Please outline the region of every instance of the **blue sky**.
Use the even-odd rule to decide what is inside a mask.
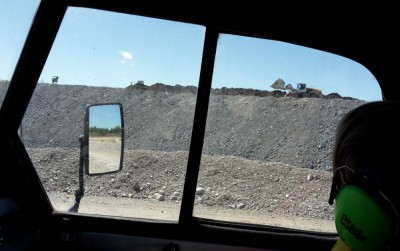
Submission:
[[[90,107],[89,118],[89,127],[106,128],[111,129],[116,127],[117,126],[122,126],[121,123],[121,114],[120,107],[117,105],[95,105],[97,106],[92,106]]]
[[[205,31],[205,27],[162,20],[101,11],[76,8],[69,8],[40,78],[39,82],[51,83],[51,76],[59,76],[59,84],[67,84],[118,87],[125,87],[142,79],[147,86],[158,82],[171,85],[197,85],[199,77]],[[381,99],[378,83],[370,72],[361,65],[351,60],[336,55],[278,41],[241,37],[224,34],[219,37],[213,80],[213,88],[230,87],[272,90],[271,84],[279,78],[295,87],[297,83],[306,83],[310,87],[321,89],[326,94],[336,92],[343,96],[348,96],[370,101]],[[32,18],[39,2],[38,0],[0,0],[0,80],[9,80],[16,63]]]
[[[10,80],[21,50],[22,48],[31,23],[40,0],[0,0],[0,80]]]

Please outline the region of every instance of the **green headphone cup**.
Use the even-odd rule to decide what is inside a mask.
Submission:
[[[384,250],[390,243],[393,237],[393,225],[388,214],[371,196],[361,189],[352,185],[346,185],[340,190],[335,199],[336,203],[335,208],[335,223],[337,231],[341,239],[354,251],[365,251]]]

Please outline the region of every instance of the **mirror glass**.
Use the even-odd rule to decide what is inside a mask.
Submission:
[[[123,131],[123,124],[121,115],[122,113],[122,108],[120,104],[110,104],[106,105],[93,105],[88,108],[88,174],[98,174],[114,172],[120,170],[122,166]]]

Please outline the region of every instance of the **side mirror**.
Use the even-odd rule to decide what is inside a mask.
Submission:
[[[86,173],[89,175],[95,175],[116,172],[120,171],[122,168],[123,160],[124,138],[124,127],[122,105],[118,103],[114,103],[110,104],[98,104],[87,107],[85,120],[84,139],[87,147],[85,152],[87,153],[85,160]]]
[[[96,175],[117,172],[122,169],[124,145],[124,127],[122,105],[118,103],[112,103],[110,104],[101,104],[91,105],[87,107],[85,115],[84,128],[84,135],[79,137],[80,147],[79,176],[79,187],[75,193],[75,203],[69,210],[69,212],[78,212],[81,199],[84,195],[85,191],[84,186],[84,169],[87,175]]]

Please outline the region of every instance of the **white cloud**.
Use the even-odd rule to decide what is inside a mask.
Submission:
[[[131,61],[133,58],[132,54],[130,52],[126,51],[120,51],[119,53],[121,54],[122,58],[121,62],[124,63],[126,63],[126,61]]]

